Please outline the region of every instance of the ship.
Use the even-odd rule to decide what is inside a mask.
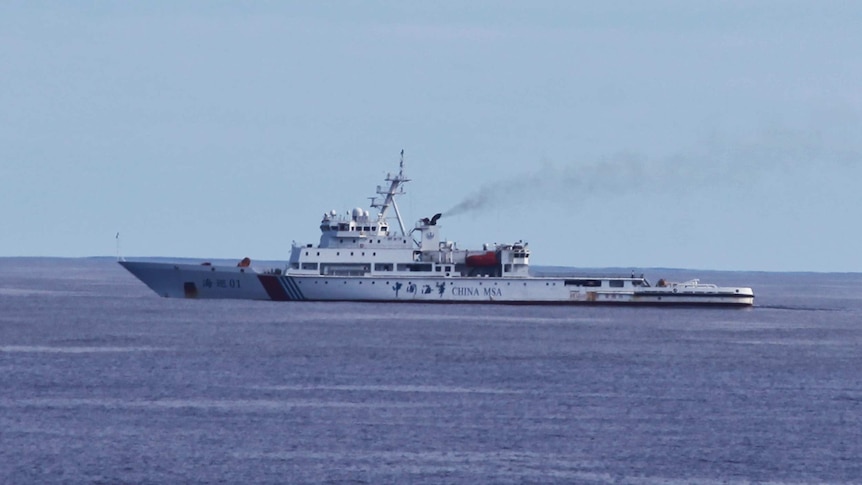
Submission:
[[[464,249],[441,235],[440,213],[417,220],[413,228],[407,231],[397,203],[407,181],[402,150],[398,173],[387,173],[384,185],[378,185],[369,210],[358,207],[343,213],[333,210],[324,213],[319,224],[320,236],[317,244],[293,242],[287,263],[259,267],[246,257],[235,264],[137,261],[119,260],[121,265],[160,296],[170,298],[215,299],[243,299],[281,301],[382,302],[584,305],[671,305],[751,307],[754,303],[754,291],[748,287],[732,287],[703,283],[696,279],[680,282],[660,280],[653,286],[644,275],[542,275],[530,269],[531,251],[527,242],[519,241],[508,244],[484,244],[480,248]]]

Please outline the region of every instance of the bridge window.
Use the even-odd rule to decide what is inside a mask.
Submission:
[[[432,263],[411,263],[409,264],[398,264],[397,269],[399,271],[416,272],[432,272]]]
[[[572,279],[568,280],[565,280],[564,284],[567,286],[596,287],[601,287],[601,280],[597,279]]]
[[[624,287],[624,281],[622,280],[610,280],[609,283],[610,287],[616,288],[620,288]]]
[[[368,271],[368,267],[366,265],[345,263],[338,264],[337,262],[333,264],[322,264],[320,268],[321,270],[321,274],[327,275],[350,276],[362,276]]]

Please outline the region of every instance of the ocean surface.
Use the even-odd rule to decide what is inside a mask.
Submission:
[[[755,287],[755,309],[310,303],[161,299],[110,259],[0,258],[0,483],[525,483],[647,484],[660,483],[862,483],[862,274],[645,271],[652,281],[700,276],[703,281]]]

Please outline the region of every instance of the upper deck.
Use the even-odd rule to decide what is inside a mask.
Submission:
[[[324,214],[319,226],[321,232],[319,244],[293,245],[287,272],[301,274],[342,275],[352,276],[397,273],[424,274],[445,277],[471,276],[528,277],[529,253],[526,243],[485,245],[481,250],[463,250],[458,248],[455,242],[442,239],[438,222],[442,214],[418,220],[412,230],[406,231],[397,203],[397,196],[404,195],[403,184],[410,180],[404,174],[403,150],[398,174],[387,174],[388,186],[377,186],[377,196],[371,198],[371,207],[379,210],[376,214],[359,207],[342,214],[334,210]],[[391,228],[387,215],[390,207],[394,212],[400,234]]]

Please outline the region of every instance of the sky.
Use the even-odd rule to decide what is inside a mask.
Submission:
[[[862,145],[862,3],[841,1],[500,1],[154,2],[60,2],[6,1],[0,7],[0,256],[113,256],[119,250],[127,258],[150,256],[287,260],[292,242],[317,243],[322,213],[365,206],[388,171],[397,171],[400,151],[405,150],[406,195],[399,202],[407,225],[442,211],[441,234],[465,249],[492,242],[529,241],[534,265],[775,271],[861,271]]]

